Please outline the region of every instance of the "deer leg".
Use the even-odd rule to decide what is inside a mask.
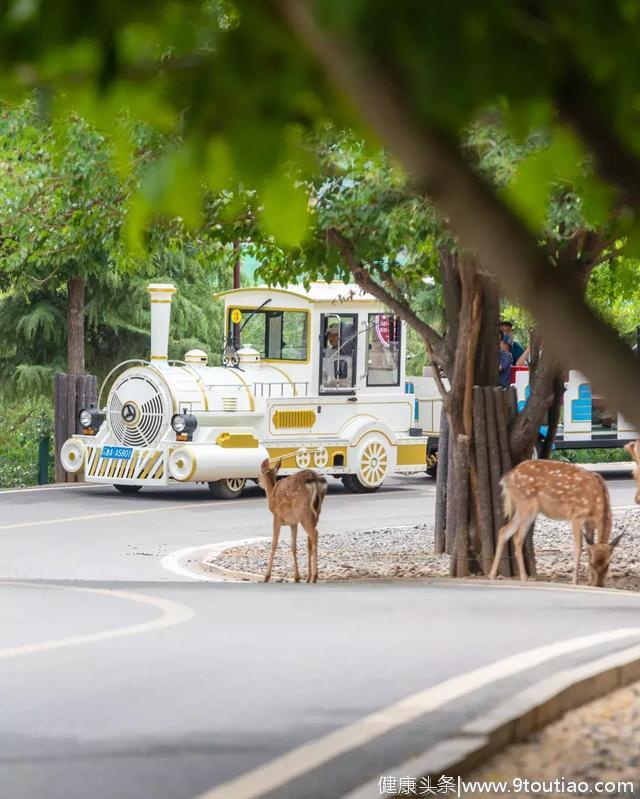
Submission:
[[[294,580],[297,584],[300,580],[300,575],[298,566],[297,553],[297,531],[299,525],[295,524],[290,525],[291,533],[291,549],[293,558],[294,568]]]
[[[311,543],[311,552],[313,565],[312,576],[311,582],[317,582],[318,574],[317,551],[317,545],[318,535],[317,528],[313,526],[308,536]]]
[[[520,525],[520,516],[517,510],[513,517],[500,529],[493,564],[488,578],[495,581],[503,553],[507,542],[518,529]]]
[[[307,583],[311,582],[312,570],[312,547],[311,536],[307,533],[307,542],[308,564],[307,577],[306,581]]]
[[[278,542],[281,524],[274,515],[273,524],[273,528],[271,549],[267,569],[264,578],[264,582],[268,582],[271,576],[273,561]]]
[[[514,537],[514,549],[518,567],[519,577],[522,582],[529,580],[523,555],[523,547],[531,519],[524,519]]]
[[[582,551],[582,522],[577,520],[572,520],[572,532],[574,541],[575,557],[575,565],[573,583],[575,585],[579,584],[580,574],[580,563]]]

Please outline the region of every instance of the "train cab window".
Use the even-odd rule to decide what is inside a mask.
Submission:
[[[321,320],[320,393],[352,393],[355,385],[357,358],[357,314],[322,314]]]
[[[379,313],[377,314],[369,314],[368,320],[367,353],[367,386],[398,386],[400,381],[400,349],[401,321],[396,315]]]
[[[263,359],[285,361],[306,361],[308,354],[308,315],[305,311],[234,309],[230,309],[228,322],[229,328],[233,330],[236,348],[251,346],[257,350]],[[239,316],[241,321],[233,322]]]

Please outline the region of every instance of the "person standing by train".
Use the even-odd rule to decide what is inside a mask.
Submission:
[[[501,320],[499,324],[499,328],[502,336],[509,345],[510,350],[514,364],[516,364],[524,352],[524,348],[514,339],[513,330],[513,322],[506,320]]]
[[[508,388],[511,382],[511,372],[513,364],[513,357],[509,343],[505,339],[501,330],[499,333],[499,383],[504,388]]]

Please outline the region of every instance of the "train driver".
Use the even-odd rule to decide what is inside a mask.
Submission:
[[[353,367],[352,359],[341,354],[340,329],[339,324],[332,324],[328,327],[326,346],[323,353],[322,383],[325,388],[333,387],[348,388],[353,387],[352,372]]]

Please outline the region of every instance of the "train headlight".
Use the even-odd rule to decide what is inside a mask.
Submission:
[[[105,414],[94,408],[82,409],[78,415],[78,420],[84,435],[95,435],[101,426],[105,418]]]
[[[173,415],[171,422],[172,427],[176,433],[178,440],[191,440],[194,432],[197,426],[197,419],[193,414],[185,413],[178,413]]]

